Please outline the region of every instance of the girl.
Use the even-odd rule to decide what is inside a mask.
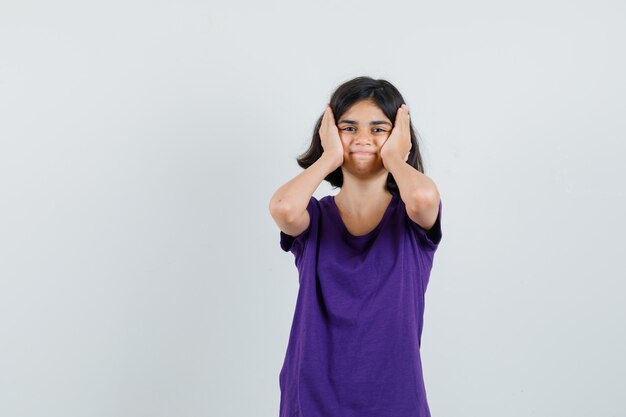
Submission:
[[[430,417],[422,371],[420,351],[425,295],[435,252],[441,239],[441,199],[435,183],[424,174],[416,135],[410,121],[408,109],[399,91],[386,80],[358,77],[339,86],[316,125],[310,148],[296,160],[304,171],[279,188],[272,197],[269,205],[270,213],[280,229],[280,247],[293,253],[299,274],[299,290],[284,362],[279,375],[281,417]],[[316,199],[313,195],[323,179],[340,190],[337,195]]]

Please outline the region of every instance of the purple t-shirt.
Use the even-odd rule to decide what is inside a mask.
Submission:
[[[307,207],[311,220],[308,229],[294,237],[280,231],[280,247],[293,253],[299,274],[299,289],[285,358],[279,376],[281,417],[430,417],[422,371],[420,351],[425,295],[435,252],[441,239],[441,199],[436,224],[427,232],[408,217],[404,203],[399,195],[394,195],[380,223],[367,235],[353,236],[347,229],[341,218],[333,196],[328,195],[318,200],[312,195]]]

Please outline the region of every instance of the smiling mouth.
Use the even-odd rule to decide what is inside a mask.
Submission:
[[[374,153],[370,152],[352,152],[353,155],[358,156],[365,156],[374,155]]]

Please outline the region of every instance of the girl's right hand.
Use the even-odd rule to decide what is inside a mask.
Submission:
[[[343,166],[343,157],[344,151],[338,128],[337,128],[331,107],[327,104],[322,120],[319,131],[323,152],[323,156],[327,157],[334,161],[335,161],[337,167]]]

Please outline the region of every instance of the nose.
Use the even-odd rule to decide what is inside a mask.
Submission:
[[[355,139],[355,143],[358,144],[364,144],[373,142],[373,138],[371,134],[369,132],[365,132],[361,131],[356,135]]]

